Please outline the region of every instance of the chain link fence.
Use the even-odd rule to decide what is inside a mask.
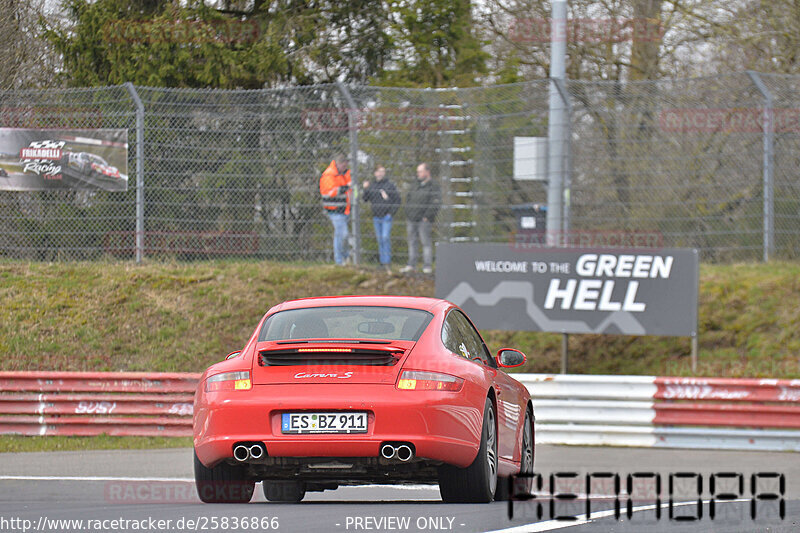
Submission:
[[[82,259],[95,258],[105,253],[107,238],[115,232],[132,232],[135,227],[135,190],[116,192],[77,190],[54,190],[30,192],[3,190],[5,177],[0,177],[0,256],[41,260]],[[0,128],[75,129],[124,128],[129,130],[131,140],[135,125],[135,108],[128,91],[121,87],[35,91],[0,92]],[[7,163],[14,160],[19,163],[19,154],[0,154],[0,167],[5,175]],[[132,176],[135,171],[137,161],[131,157],[129,164]],[[129,145],[129,154],[135,154],[135,140]]]
[[[161,257],[188,259],[247,257],[281,260],[332,261],[332,229],[321,207],[318,185],[321,173],[337,151],[355,155],[351,164],[357,184],[371,178],[375,166],[384,165],[404,198],[414,183],[416,165],[427,161],[444,194],[435,230],[437,241],[516,242],[542,230],[520,229],[519,207],[547,204],[546,180],[514,180],[515,138],[547,139],[550,79],[516,84],[462,89],[409,89],[366,86],[322,85],[251,91],[169,89],[132,86],[0,93],[0,128],[126,128],[129,132],[128,192],[73,190],[28,192],[0,191],[0,256],[41,260],[118,258]],[[564,98],[568,111],[568,137],[562,152],[565,184],[563,233],[567,244],[609,245],[621,235],[657,235],[647,245],[698,248],[706,261],[794,259],[800,254],[800,185],[795,175],[800,157],[800,77],[742,73],[706,78],[633,83],[566,81]],[[355,190],[352,242],[362,263],[378,262],[370,208],[359,200]],[[394,263],[406,261],[405,218],[401,207],[392,231]],[[137,128],[137,98],[144,118]]]

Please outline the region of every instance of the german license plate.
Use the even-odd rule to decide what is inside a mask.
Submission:
[[[282,413],[282,433],[287,434],[324,433],[367,433],[367,412],[352,412],[316,412]]]

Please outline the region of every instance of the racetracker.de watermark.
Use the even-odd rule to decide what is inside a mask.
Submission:
[[[148,44],[167,43],[171,44],[204,43],[239,44],[251,43],[257,40],[260,34],[260,25],[255,21],[225,20],[203,21],[181,20],[129,21],[112,21],[104,25],[101,31],[104,39],[111,43],[140,44]]]
[[[104,118],[100,108],[67,105],[59,106],[45,106],[23,105],[21,106],[6,106],[0,107],[0,115],[4,127],[11,128],[72,128],[77,124],[82,127],[93,128],[102,128]]]
[[[122,531],[152,532],[211,531],[280,531],[280,522],[278,517],[261,513],[257,516],[243,515],[220,516],[199,514],[195,516],[186,516],[166,519],[152,516],[132,517],[119,516],[105,517],[64,518],[47,516],[41,516],[35,519],[12,516],[0,516],[0,532],[64,532],[87,531],[95,533],[118,533]],[[107,510],[103,514],[108,515],[114,513]]]
[[[738,360],[702,360],[698,362],[697,370],[692,372],[692,374],[701,376],[705,375],[742,377],[747,376],[768,376],[800,374],[800,355],[790,355],[782,359],[754,360],[750,359]],[[666,365],[666,369],[662,374],[666,376],[678,376],[687,371],[687,360],[669,360]],[[786,400],[800,402],[800,392],[787,388],[783,392]]]
[[[800,133],[800,108],[777,108],[767,109],[760,107],[753,108],[682,108],[664,109],[659,114],[659,126],[662,131],[678,133],[715,133],[721,132],[762,133],[769,122],[776,133]]]
[[[364,131],[412,131],[441,130],[448,129],[454,122],[462,119],[462,117],[449,114],[446,109],[405,107],[398,108],[384,107],[374,108],[344,109],[333,108],[303,109],[301,117],[301,122],[304,129],[315,131],[346,131],[352,128]]]
[[[580,230],[558,231],[539,231],[521,230],[512,234],[510,241],[510,247],[516,251],[533,250],[544,247],[578,248],[582,249],[603,248],[646,249],[662,248],[664,239],[661,232],[643,230],[639,231],[617,230]]]
[[[525,18],[513,20],[509,29],[509,40],[520,43],[546,43],[555,40],[559,42],[594,44],[607,43],[617,43],[630,41],[643,42],[660,42],[663,38],[665,31],[661,22],[657,19],[613,17],[609,18],[576,18],[563,20],[544,18]]]
[[[106,482],[104,486],[104,498],[107,503],[114,504],[176,504],[195,503],[199,501],[195,483],[190,481],[126,480]],[[219,482],[221,491],[227,490],[224,482]],[[214,487],[207,489],[213,491]],[[239,487],[234,487],[237,491]]]

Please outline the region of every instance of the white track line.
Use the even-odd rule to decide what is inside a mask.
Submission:
[[[14,475],[0,475],[0,481],[7,480],[36,481],[84,481],[88,482],[105,481],[157,482],[178,482],[195,483],[193,478],[141,477],[99,476],[36,476]],[[389,488],[403,490],[414,490],[439,491],[438,486],[434,485],[383,485],[372,484],[368,485],[344,486],[339,488],[355,488],[360,489]]]
[[[195,478],[142,477],[98,476],[37,476],[15,475],[0,475],[0,480],[47,481],[86,481],[90,482],[99,481],[138,481],[161,482],[182,482],[193,483]],[[402,490],[414,490],[439,491],[438,484],[365,484],[363,485],[343,485],[338,488],[357,489],[364,489],[387,488]],[[620,496],[615,495],[595,494],[591,494],[591,497],[597,499],[613,499]],[[575,499],[586,499],[588,495],[581,493],[577,493]],[[625,496],[624,492],[621,496]]]
[[[139,481],[162,482],[194,482],[194,478],[177,478],[155,477],[151,478],[135,477],[101,476],[34,476],[12,475],[0,475],[0,480],[47,481]]]
[[[193,483],[195,478],[161,477],[133,477],[111,476],[41,476],[19,475],[0,475],[0,481],[7,480],[38,481],[85,481],[89,482],[102,481],[137,481],[160,482],[182,482]],[[412,490],[439,491],[438,485],[434,484],[365,484],[363,485],[343,485],[338,488],[357,489],[364,489],[387,488],[402,490]],[[622,495],[591,494],[590,497],[597,499],[613,499],[620,496],[625,496],[624,492]],[[586,499],[589,495],[582,493],[577,493],[575,499]]]

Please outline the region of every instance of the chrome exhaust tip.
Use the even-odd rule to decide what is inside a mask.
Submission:
[[[234,457],[237,461],[242,462],[246,461],[250,456],[251,452],[246,446],[242,445],[238,445],[234,447],[233,453]]]
[[[393,445],[389,444],[384,444],[381,448],[380,452],[382,457],[386,459],[393,459],[397,453],[397,449]]]
[[[407,462],[413,458],[413,450],[407,445],[404,444],[397,447],[396,452],[396,458],[403,462]]]
[[[255,459],[260,459],[264,454],[264,448],[260,445],[256,444],[249,447],[249,454],[250,458]]]

